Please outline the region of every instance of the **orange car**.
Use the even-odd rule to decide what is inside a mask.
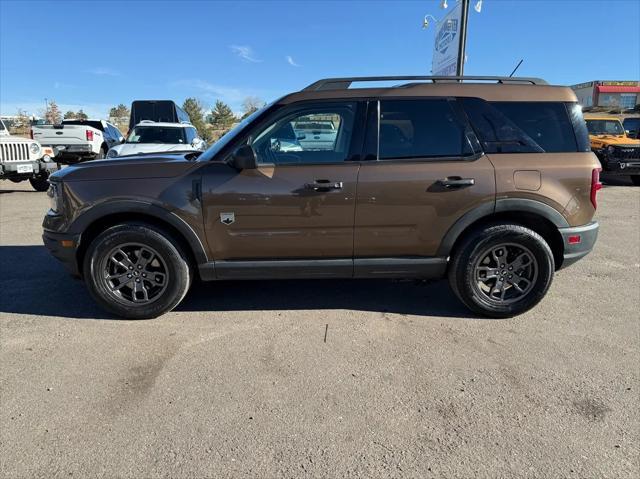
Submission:
[[[626,176],[630,176],[634,185],[640,186],[640,140],[628,137],[620,120],[612,117],[585,118],[589,135],[592,150],[598,157],[605,171],[610,174]]]

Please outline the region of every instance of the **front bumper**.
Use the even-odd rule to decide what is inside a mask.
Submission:
[[[57,233],[44,230],[42,237],[45,246],[55,258],[61,261],[70,274],[76,277],[81,276],[77,259],[77,250],[79,243],[80,235],[76,235],[64,233]]]
[[[599,225],[597,222],[592,222],[578,227],[558,228],[563,240],[564,252],[563,260],[561,268],[569,266],[585,256],[593,250],[598,235]]]

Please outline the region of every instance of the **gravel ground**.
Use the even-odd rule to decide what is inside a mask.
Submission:
[[[39,227],[48,203],[45,194],[29,191],[29,185],[4,182],[0,187],[0,477],[522,477],[638,477],[640,438],[640,188],[607,185],[600,195],[601,235],[594,254],[558,274],[547,297],[535,310],[512,320],[488,320],[471,317],[452,295],[446,284],[381,281],[287,281],[220,283],[196,286],[179,309],[156,320],[135,322],[112,319],[93,304],[81,282],[71,279],[42,246]]]

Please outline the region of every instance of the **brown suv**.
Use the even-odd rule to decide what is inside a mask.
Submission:
[[[53,205],[44,218],[44,244],[75,274],[83,277],[93,298],[107,310],[127,318],[151,318],[171,310],[183,299],[195,275],[204,280],[303,278],[439,278],[447,276],[456,295],[474,312],[493,317],[508,317],[529,310],[545,296],[556,270],[584,257],[594,246],[599,225],[593,221],[601,166],[590,148],[588,133],[573,91],[534,79],[486,77],[371,77],[321,80],[296,93],[290,94],[248,117],[205,152],[162,153],[122,157],[72,166],[53,174],[49,194]],[[353,82],[398,81],[394,87],[351,88]]]

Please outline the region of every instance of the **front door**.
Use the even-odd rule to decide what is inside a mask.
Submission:
[[[357,102],[332,102],[287,106],[249,132],[247,140],[252,146],[257,156],[258,168],[239,171],[222,183],[215,177],[203,176],[204,219],[209,245],[214,255],[217,278],[300,276],[352,276],[354,211],[359,163],[351,161],[353,152],[361,146],[352,143],[352,133],[358,112]]]
[[[375,147],[374,161],[363,162],[359,176],[355,223],[354,253],[357,276],[398,276],[429,275],[429,270],[445,271],[446,258],[437,258],[439,245],[450,227],[467,211],[484,204],[491,206],[495,200],[495,182],[493,165],[481,152],[475,137],[452,99],[382,99],[376,108],[370,108],[379,118],[378,128],[373,133],[376,141],[366,141]]]

